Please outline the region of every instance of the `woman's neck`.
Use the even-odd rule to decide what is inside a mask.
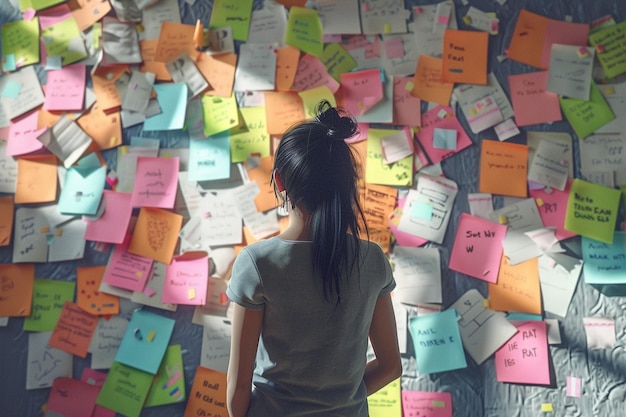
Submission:
[[[289,210],[289,223],[287,227],[278,237],[286,240],[305,241],[310,241],[312,237],[310,223],[306,220],[309,220],[305,213],[297,208]]]

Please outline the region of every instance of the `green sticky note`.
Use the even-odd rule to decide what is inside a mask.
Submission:
[[[41,10],[47,8],[51,6],[65,2],[67,0],[19,0],[19,7],[22,12],[30,8],[37,10]]]
[[[33,290],[33,300],[31,316],[25,318],[23,329],[26,331],[34,331],[38,332],[53,331],[60,316],[65,301],[74,301],[75,282],[51,280],[47,279],[35,279]]]
[[[31,20],[22,20],[6,23],[2,25],[1,33],[2,39],[2,57],[4,62],[10,55],[13,55],[14,67],[21,67],[33,64],[38,63],[40,59],[39,22],[38,17]]]
[[[67,65],[82,60],[88,56],[84,43],[81,37],[81,33],[78,25],[76,21],[72,16],[64,20],[49,27],[42,31],[41,35],[45,45],[48,56],[58,56],[62,57],[63,65]]]
[[[346,73],[351,71],[357,67],[357,63],[341,44],[337,43],[329,43],[324,49],[321,59],[330,75],[340,83],[340,77],[342,73]]]
[[[315,56],[321,59],[323,52],[323,41],[322,37],[323,33],[322,25],[316,10],[294,6],[290,9],[285,37],[285,43],[295,47],[304,52]]]
[[[233,94],[228,98],[206,95],[202,96],[202,102],[204,121],[204,134],[208,137],[229,130],[239,124],[237,103]]]
[[[366,182],[374,184],[397,186],[411,186],[413,177],[413,154],[391,164],[386,164],[383,159],[381,142],[384,137],[397,133],[397,130],[383,129],[368,129],[367,147],[366,172]]]
[[[621,194],[619,190],[601,185],[578,179],[574,179],[571,185],[564,224],[564,228],[569,231],[606,243],[612,243],[613,239]]]
[[[589,41],[592,46],[596,47],[596,56],[608,78],[613,78],[625,72],[626,72],[626,61],[624,57],[626,54],[626,20],[618,24],[610,26],[600,31],[594,32],[589,35]]]
[[[164,357],[157,374],[153,382],[145,402],[145,407],[164,405],[184,401],[185,397],[185,385],[183,364],[180,345],[170,345],[167,350]]]
[[[114,361],[97,398],[96,403],[97,404],[120,413],[127,417],[138,417],[142,410],[145,401],[151,386],[154,375]]]
[[[590,92],[590,97],[588,101],[579,99],[559,97],[561,107],[564,114],[580,139],[583,139],[591,134],[615,118],[614,114],[597,86],[592,81]]]
[[[311,118],[315,117],[316,113],[316,109],[319,104],[322,100],[326,100],[331,103],[332,106],[336,106],[336,102],[335,97],[331,90],[325,85],[323,85],[318,87],[312,88],[298,93],[302,100],[305,111],[305,115],[307,118]]]
[[[247,41],[252,10],[253,0],[215,0],[213,4],[209,25],[209,29],[215,29],[230,25],[232,29],[233,39],[241,41]]]
[[[266,157],[270,155],[270,142],[269,135],[267,131],[265,107],[243,107],[239,109],[241,117],[243,121],[241,129],[232,129],[230,134],[231,160],[232,163],[237,163],[245,161],[250,154],[257,154],[261,157]]]

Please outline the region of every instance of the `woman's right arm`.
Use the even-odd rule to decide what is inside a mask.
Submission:
[[[377,299],[369,332],[369,337],[376,357],[377,358],[367,363],[364,378],[368,396],[377,391],[396,379],[401,376],[402,370],[402,364],[399,351],[395,318],[391,297],[389,294],[383,294]]]

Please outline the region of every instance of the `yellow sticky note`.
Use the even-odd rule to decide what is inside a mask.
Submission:
[[[542,413],[543,412],[553,412],[553,407],[551,403],[543,403],[541,406]]]
[[[143,272],[141,271],[137,271],[135,275],[139,278],[142,278],[143,274]]]
[[[49,228],[47,227],[43,227],[40,229],[40,233],[44,234],[49,232]]]
[[[196,297],[196,293],[195,288],[192,288],[188,289],[188,299],[191,300],[195,299]]]
[[[508,222],[508,218],[505,216],[499,216],[498,219],[499,224],[507,224]]]
[[[489,308],[490,304],[488,299],[484,299],[483,302],[483,307],[488,308]]]
[[[536,198],[536,203],[538,207],[542,207],[544,203],[544,201],[540,198]]]
[[[57,237],[61,237],[63,233],[62,229],[57,229],[55,233],[55,234]]]
[[[384,25],[384,33],[391,33],[391,25],[387,23],[385,24]]]
[[[405,84],[405,89],[408,91],[412,91],[414,87],[414,83],[410,81]]]
[[[155,330],[150,330],[146,339],[150,342],[152,342],[153,341],[156,334]]]
[[[615,91],[613,87],[607,87],[604,89],[604,93],[607,95],[611,95],[615,93]]]
[[[464,16],[463,19],[464,23],[468,24],[466,25],[471,25],[472,21],[471,17],[469,16]]]

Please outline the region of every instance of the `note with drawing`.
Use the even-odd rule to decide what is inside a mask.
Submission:
[[[48,346],[48,342],[52,332],[34,332],[28,334],[27,366],[26,375],[26,390],[46,388],[51,387],[55,378],[68,377],[72,377],[72,366],[73,356],[67,352]]]

